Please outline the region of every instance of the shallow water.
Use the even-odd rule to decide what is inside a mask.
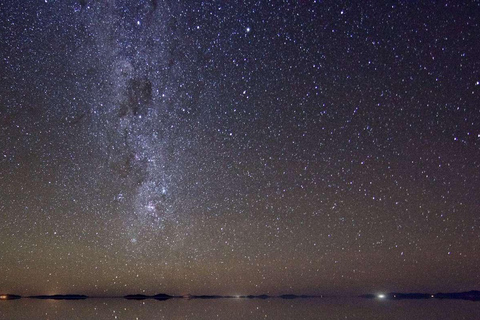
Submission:
[[[36,300],[26,299],[7,301],[1,301],[0,306],[0,319],[47,319],[51,320],[70,319],[174,319],[279,319],[360,319],[364,320],[377,319],[408,319],[412,320],[421,319],[480,319],[480,302],[452,300],[416,300],[388,301],[357,299],[324,298],[322,299],[307,299],[285,300],[281,299],[259,300],[239,299],[193,300],[174,299],[166,301],[147,300],[143,301],[133,301],[121,299],[92,299],[77,301]]]

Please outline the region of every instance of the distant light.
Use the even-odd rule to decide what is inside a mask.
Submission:
[[[431,298],[434,298],[434,295],[432,293]]]
[[[247,33],[251,32],[251,28],[249,27],[247,27],[246,30]]]
[[[0,299],[5,300],[9,297],[6,295],[0,295]]]
[[[385,294],[380,294],[376,296],[380,299],[385,299],[386,298]]]

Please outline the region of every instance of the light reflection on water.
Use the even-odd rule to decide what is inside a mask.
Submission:
[[[153,319],[263,319],[360,319],[364,320],[379,319],[480,319],[480,302],[448,300],[416,300],[386,301],[359,299],[325,298],[321,299],[308,299],[286,300],[281,299],[259,300],[239,299],[191,300],[176,299],[165,301],[146,300],[142,301],[132,301],[121,299],[92,299],[80,301],[70,301],[36,300],[24,299],[12,301],[4,301],[0,303],[0,319],[29,319],[47,319],[51,320],[70,319],[136,319],[140,320]]]

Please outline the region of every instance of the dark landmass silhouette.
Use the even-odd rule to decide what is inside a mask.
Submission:
[[[8,294],[0,294],[0,300],[13,300],[20,299],[21,297],[20,295]]]
[[[263,294],[264,295],[252,295],[244,296],[240,296],[240,298],[255,299],[268,299],[273,297],[267,295]]]
[[[124,299],[131,300],[140,300],[151,299],[161,301],[177,298],[186,299],[273,299],[277,298],[282,299],[319,298],[327,297],[323,295],[305,295],[285,294],[276,296],[272,296],[264,294],[260,295],[237,295],[233,296],[227,295],[189,295],[177,296],[160,293],[159,294],[153,295],[135,294],[122,296]],[[480,291],[475,290],[465,292],[443,293],[441,292],[433,294],[429,293],[402,293],[394,292],[382,294],[365,294],[358,297],[362,298],[373,299],[401,300],[406,299],[420,300],[423,299],[451,299],[475,301],[480,301]],[[84,300],[90,298],[89,296],[77,294],[59,294],[57,295],[41,295],[27,296],[23,298],[47,300],[49,299],[56,300]],[[12,300],[21,299],[23,296],[12,294],[0,294],[0,300]]]
[[[49,299],[58,300],[83,300],[88,298],[88,296],[84,295],[71,294],[67,294],[63,295],[59,294],[60,295],[42,295],[30,296],[27,298],[37,299],[41,299],[45,300]]]
[[[320,298],[324,296],[303,295],[285,294],[283,295],[278,296],[283,299],[290,299],[307,298]]]
[[[300,295],[296,295],[288,294],[277,296],[270,296],[265,294],[259,295],[242,295],[238,296],[222,295],[192,295],[188,294],[183,296],[174,296],[166,294],[159,294],[152,296],[140,294],[133,294],[124,296],[125,299],[132,300],[144,300],[148,299],[165,300],[176,298],[191,299],[266,299],[279,298],[286,299],[309,298],[319,298],[324,296]]]
[[[124,296],[125,299],[132,300],[142,300],[149,299],[153,298],[153,296],[149,296],[140,294],[135,294],[133,295],[128,295]]]
[[[440,299],[458,299],[474,301],[480,301],[480,291],[474,290],[472,290],[467,292],[451,293],[440,293],[434,294],[434,297]]]
[[[194,299],[214,299],[231,298],[229,297],[234,298],[233,296],[229,296],[213,295],[193,295],[189,298]]]
[[[397,293],[395,292],[383,294],[381,297],[379,295],[371,294],[362,295],[359,297],[372,299],[373,298],[377,298],[393,300],[414,299],[418,300],[421,299],[456,299],[461,300],[480,301],[480,291],[474,290],[466,292],[446,293],[438,293],[434,294],[428,293]]]
[[[140,294],[128,295],[124,296],[125,299],[132,300],[143,300],[148,299],[163,300],[167,300],[172,298],[176,298],[175,296],[167,295],[169,294],[165,294],[161,293],[163,294],[159,294],[151,296]]]
[[[167,294],[156,294],[158,295],[154,295],[153,298],[157,300],[167,300],[173,298],[174,298],[174,297]]]

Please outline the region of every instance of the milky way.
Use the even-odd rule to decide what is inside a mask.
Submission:
[[[479,4],[454,2],[341,4],[334,1],[249,2],[242,5],[224,2],[176,1],[81,1],[7,2],[0,4],[1,35],[0,138],[0,269],[0,290],[22,294],[72,292],[101,295],[149,292],[223,294],[334,293],[347,294],[382,290],[455,291],[479,287],[480,133]]]

